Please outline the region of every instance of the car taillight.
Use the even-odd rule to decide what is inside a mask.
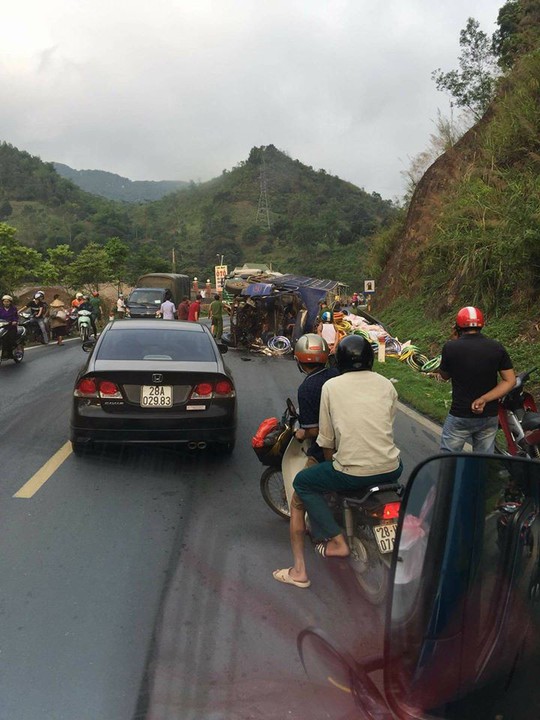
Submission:
[[[100,397],[105,397],[112,398],[110,397],[121,398],[122,396],[118,386],[114,383],[109,381],[101,381],[99,384],[99,391]]]
[[[229,380],[223,380],[216,383],[215,388],[215,394],[222,396],[234,396],[234,388],[232,384]]]
[[[93,378],[82,378],[77,385],[74,392],[74,396],[91,397],[98,397],[98,386],[96,380]]]
[[[207,399],[212,397],[213,391],[213,385],[210,383],[200,383],[195,386],[191,394],[191,398],[203,399]]]

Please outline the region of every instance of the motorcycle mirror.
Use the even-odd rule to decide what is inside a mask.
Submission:
[[[84,352],[89,353],[94,349],[96,342],[95,340],[91,339],[88,340],[82,343],[82,348]]]
[[[286,403],[288,411],[291,417],[297,417],[297,411],[293,401],[289,398],[288,397]]]
[[[402,503],[393,560],[391,594],[387,607],[384,658],[384,684],[386,700],[399,720],[408,720],[433,714],[439,718],[492,717],[514,713],[516,698],[510,696],[517,676],[526,681],[523,647],[526,635],[534,629],[532,601],[540,586],[538,555],[537,496],[540,479],[540,464],[527,459],[481,455],[448,455],[428,459],[415,469],[409,481]],[[518,491],[522,501],[518,512],[504,516],[500,510],[502,499]],[[529,682],[537,682],[528,667]],[[531,646],[537,645],[538,638],[531,638]]]
[[[310,692],[311,701],[318,710],[326,711],[328,717],[348,719],[380,717],[377,711],[384,705],[384,699],[375,685],[368,675],[369,671],[380,669],[382,665],[382,657],[367,668],[357,663],[347,652],[340,648],[319,628],[307,628],[298,635],[297,647],[303,667],[311,683]],[[357,715],[359,710],[363,711],[362,716]]]

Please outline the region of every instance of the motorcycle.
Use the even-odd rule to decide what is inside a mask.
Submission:
[[[0,321],[0,365],[3,360],[12,359],[17,365],[23,360],[24,354],[24,339],[26,335],[26,329],[20,325],[17,328],[17,333],[16,342],[13,348],[8,351],[4,344],[4,338],[6,338],[10,324],[8,321]]]
[[[326,495],[326,499],[333,511],[340,526],[344,528],[351,553],[348,559],[351,564],[357,580],[367,600],[374,605],[378,605],[384,601],[388,589],[390,565],[401,501],[402,486],[397,482],[376,485],[353,492],[334,492]],[[262,451],[253,446],[260,461],[271,465],[263,473],[260,480],[260,487],[263,498],[269,507],[282,518],[289,519],[294,477],[306,466],[306,442],[298,442],[294,435],[298,420],[294,404],[288,398],[286,411],[282,419],[282,423],[264,438],[267,442]],[[307,525],[309,532],[309,519]]]
[[[90,339],[91,327],[91,323],[90,319],[91,315],[91,311],[85,310],[77,310],[77,325],[79,334],[83,343]]]
[[[499,426],[500,430],[496,441],[496,450],[499,454],[527,457],[540,460],[540,418],[534,398],[530,393],[524,390],[524,386],[537,367],[530,370],[522,372],[517,375],[515,387],[509,393],[499,400],[498,413]]]
[[[19,324],[25,328],[26,338],[31,341],[44,344],[44,338],[40,327],[34,312],[30,309],[19,311]]]

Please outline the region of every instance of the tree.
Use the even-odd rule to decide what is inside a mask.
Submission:
[[[498,74],[497,66],[491,40],[488,35],[481,30],[478,21],[470,17],[465,28],[461,30],[459,43],[461,48],[461,53],[459,59],[459,70],[454,70],[444,73],[440,68],[432,73],[437,89],[446,92],[454,99],[457,106],[471,111],[477,121],[485,112],[494,95],[496,81]]]
[[[16,229],[4,223],[0,223],[0,287],[4,290],[13,291],[22,281],[33,280],[41,276],[43,265],[43,259],[40,253],[33,249],[22,245],[15,237]]]
[[[73,288],[88,286],[98,289],[100,283],[110,279],[110,272],[109,257],[105,249],[96,243],[89,243],[76,257],[67,270],[67,278],[69,286]]]
[[[47,249],[47,259],[44,264],[44,281],[51,283],[56,283],[65,284],[69,271],[69,267],[75,257],[73,252],[68,244],[60,244],[53,248]]]
[[[117,237],[110,237],[107,241],[104,247],[106,253],[108,257],[109,265],[109,271],[112,278],[119,284],[125,279],[126,270],[128,258],[130,253],[130,246]]]
[[[5,219],[9,217],[12,213],[13,209],[8,199],[4,198],[0,203],[0,219]]]

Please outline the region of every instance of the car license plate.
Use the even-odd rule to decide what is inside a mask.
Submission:
[[[173,402],[172,393],[172,386],[141,386],[141,392],[140,403],[141,407],[172,407]]]
[[[392,552],[393,550],[397,524],[394,523],[393,523],[379,525],[374,527],[375,536],[379,549],[382,554]]]

